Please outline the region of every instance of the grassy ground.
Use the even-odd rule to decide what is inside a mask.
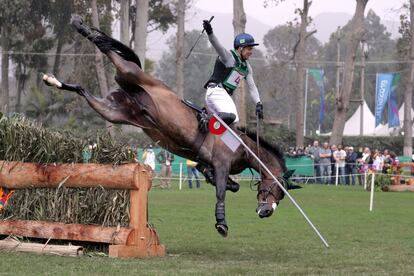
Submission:
[[[162,243],[167,246],[167,256],[162,258],[132,259],[126,260],[110,259],[106,257],[86,257],[76,258],[0,252],[0,274],[13,275],[174,275],[180,274],[207,275],[283,275],[287,274],[300,275],[320,274],[327,275],[414,275],[414,193],[392,193],[376,192],[374,199],[374,211],[369,213],[369,193],[364,191],[359,187],[342,187],[315,185],[305,185],[303,189],[291,191],[292,195],[331,245],[327,250],[287,197],[272,217],[267,219],[259,219],[255,212],[255,192],[250,190],[247,183],[243,183],[242,189],[236,194],[228,194],[226,201],[226,211],[229,228],[229,236],[223,239],[214,229],[214,212],[215,194],[212,187],[205,185],[200,189],[167,190],[153,189],[150,193],[150,221],[157,229]]]

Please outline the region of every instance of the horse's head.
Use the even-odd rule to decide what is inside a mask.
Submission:
[[[273,179],[263,179],[259,184],[258,188],[258,192],[257,196],[258,204],[256,211],[260,218],[270,217],[279,204],[280,200],[282,200],[284,196],[283,190],[278,186],[277,182]]]

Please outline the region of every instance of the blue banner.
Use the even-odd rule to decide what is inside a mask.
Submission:
[[[400,78],[400,74],[396,73],[394,74],[393,75],[393,79],[390,91],[390,94],[388,102],[388,126],[389,128],[398,127],[400,126],[399,112],[396,94],[396,87],[398,82]]]
[[[391,86],[394,74],[377,73],[376,84],[376,88],[375,109],[375,127],[376,127],[381,123],[383,110],[388,100],[391,88]]]
[[[324,69],[312,68],[310,70],[309,68],[309,73],[314,79],[320,90],[320,104],[319,121],[319,125],[322,125],[323,119],[324,121],[325,106],[324,101],[325,93],[324,80],[323,82],[324,76]]]

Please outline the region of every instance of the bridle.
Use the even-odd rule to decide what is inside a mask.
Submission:
[[[272,195],[276,201],[276,199],[277,197],[273,191],[274,189],[277,185],[275,181],[273,181],[270,185],[266,185],[266,187],[261,187],[264,185],[261,182],[258,188],[258,195],[257,193],[258,200],[260,199],[260,195],[263,194],[263,197],[264,201],[262,200],[259,201],[258,204],[261,205],[269,204],[268,199],[267,201],[269,195]],[[272,201],[271,203],[273,203]],[[277,202],[273,202],[275,203]]]
[[[266,181],[271,181],[273,182],[269,185],[266,185],[266,187],[262,187],[264,183],[263,182],[259,184],[257,197],[259,201],[259,199],[261,194],[263,194],[263,199],[266,201],[260,201],[257,203],[260,205],[270,204],[269,203],[267,199],[269,195],[272,195],[276,201],[277,197],[276,194],[273,192],[278,189],[277,183],[276,181],[268,180]],[[286,181],[282,178],[284,177],[277,177],[279,182],[283,184],[286,189]],[[277,202],[271,202],[272,204],[275,203],[277,204]]]

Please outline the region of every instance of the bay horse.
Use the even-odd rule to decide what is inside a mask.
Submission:
[[[257,196],[258,201],[257,214],[262,218],[271,216],[275,208],[284,197],[284,193],[269,174],[260,169],[260,164],[241,146],[234,153],[222,142],[219,136],[208,133],[203,133],[198,127],[197,110],[184,103],[173,91],[162,82],[145,73],[141,68],[141,62],[137,55],[128,47],[97,29],[88,27],[79,16],[73,16],[70,23],[78,32],[96,45],[110,60],[116,68],[116,74],[115,79],[119,86],[105,98],[97,98],[77,84],[69,84],[61,82],[51,75],[44,75],[43,80],[48,85],[55,86],[60,89],[75,92],[84,97],[90,106],[105,119],[113,123],[133,125],[142,129],[153,140],[172,153],[199,162],[198,168],[216,188],[215,228],[223,237],[228,235],[228,227],[225,217],[225,201],[226,189],[236,192],[240,187],[228,176],[240,173],[247,168],[251,168],[261,173]],[[259,155],[263,163],[267,165],[272,174],[282,179],[282,174],[287,171],[282,152],[263,141],[259,147],[254,140],[254,136],[245,134],[239,130],[235,130],[249,148]]]

